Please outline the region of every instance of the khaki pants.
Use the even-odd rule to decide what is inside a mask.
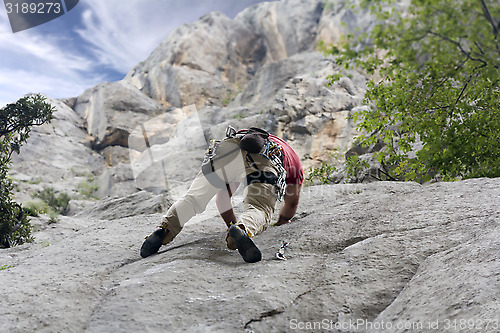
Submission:
[[[177,235],[184,225],[194,216],[203,212],[211,199],[220,191],[228,190],[214,187],[200,171],[185,194],[170,207],[164,217],[169,229]],[[277,199],[273,185],[262,183],[255,183],[247,186],[244,191],[244,212],[238,217],[238,224],[244,225],[247,232],[251,236],[258,235],[269,227]],[[222,143],[217,152],[217,156],[226,156],[226,158],[214,163],[215,173],[228,183],[245,181],[245,176],[257,170],[251,164],[256,163],[259,170],[275,172],[270,162],[258,154],[250,154],[240,150],[234,142]],[[251,162],[247,155],[251,156]],[[233,151],[232,155],[228,152]]]

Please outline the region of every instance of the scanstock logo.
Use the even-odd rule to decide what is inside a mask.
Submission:
[[[50,0],[46,1],[42,0],[4,0],[4,3],[8,16],[13,33],[19,32],[24,30],[29,29],[48,22],[65,14],[72,9],[78,4],[79,0]]]

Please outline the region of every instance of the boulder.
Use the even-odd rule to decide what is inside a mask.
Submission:
[[[88,134],[92,137],[91,146],[95,150],[100,151],[109,146],[118,146],[127,147],[128,135],[135,126],[153,117],[165,112],[165,106],[158,102],[150,98],[132,86],[131,86],[122,81],[111,83],[103,83],[87,90],[81,95],[77,97],[74,103],[74,109],[79,116],[84,119],[84,125]]]

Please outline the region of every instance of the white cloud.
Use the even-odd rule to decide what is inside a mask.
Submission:
[[[0,35],[6,34],[10,32],[11,32],[11,30],[7,15],[7,12],[0,9]]]
[[[121,72],[126,73],[139,62],[144,60],[161,41],[174,29],[190,19],[186,9],[190,8],[190,12],[197,12],[196,7],[190,2],[190,7],[186,7],[185,1],[180,7],[180,1],[162,0],[130,0],[126,1],[120,0],[88,0],[84,3],[87,7],[83,15],[84,27],[78,31],[83,38],[94,46],[93,52],[99,61]]]
[[[76,50],[67,47],[70,36],[63,34],[44,34],[35,29],[12,33],[5,11],[0,10],[0,107],[15,101],[26,94],[40,92],[56,98],[72,97],[80,94],[83,90],[104,80],[105,76],[93,70],[95,64],[92,60],[79,54]]]
[[[38,73],[33,76],[33,72],[20,70],[8,70],[2,69],[2,74],[0,77],[0,87],[3,87],[0,91],[0,107],[13,102],[27,94],[32,93],[42,93],[48,96],[58,98],[73,97],[99,82],[103,81],[105,77],[97,77],[89,79],[73,73],[69,73],[66,75],[54,75],[50,73]]]
[[[120,72],[126,73],[138,63],[146,59],[153,50],[176,28],[185,23],[193,22],[208,12],[216,10],[234,14],[248,6],[263,0],[130,0],[126,1],[120,0],[85,0],[86,9],[83,16],[84,20],[84,27],[78,31],[83,38],[94,46],[94,53],[101,62],[110,66]]]
[[[53,97],[59,98],[75,96],[92,85],[102,81],[106,77],[92,72],[93,64],[91,60],[64,48],[64,39],[44,36],[28,31],[14,34],[10,33],[0,34],[0,53],[1,57],[0,70],[0,107],[8,103],[13,102],[27,93],[32,92],[41,92]]]
[[[186,22],[192,22],[209,11],[217,10],[233,14],[245,7],[261,0],[112,0],[82,0],[71,13],[81,13],[81,26],[74,32],[74,27],[48,33],[38,28],[30,29],[13,34],[5,11],[0,6],[0,107],[14,101],[30,92],[41,92],[55,98],[71,97],[80,94],[83,90],[103,81],[110,80],[110,75],[125,74],[138,63],[146,58],[162,40],[176,28]],[[75,40],[81,42],[75,47]]]

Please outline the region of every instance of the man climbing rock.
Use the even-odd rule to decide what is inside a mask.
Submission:
[[[216,195],[216,204],[222,218],[228,227],[226,239],[228,248],[239,251],[245,262],[253,263],[261,260],[262,254],[250,238],[261,233],[269,227],[277,200],[283,201],[276,226],[288,223],[297,210],[303,178],[303,169],[298,155],[285,141],[259,128],[251,127],[250,129],[237,131],[229,126],[224,139],[212,142],[205,156],[201,169],[187,192],[169,208],[160,227],[145,239],[140,254],[144,258],[158,252],[161,246],[170,243],[193,216],[204,211],[209,201]],[[231,203],[231,197],[242,182],[244,186],[243,212],[237,219]]]

